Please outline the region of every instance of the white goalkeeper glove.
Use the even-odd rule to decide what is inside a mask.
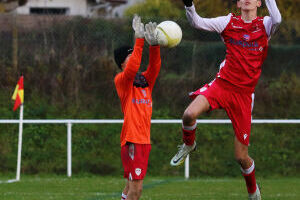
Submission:
[[[137,16],[139,15],[134,15],[133,22],[132,21],[132,26],[135,32],[135,38],[144,38],[145,32],[144,24],[141,21],[141,17]]]
[[[155,21],[154,23],[151,22],[145,25],[146,32],[145,33],[145,38],[149,45],[153,46],[158,45],[158,32],[156,30],[157,25]]]

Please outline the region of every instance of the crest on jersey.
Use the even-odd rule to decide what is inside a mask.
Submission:
[[[242,36],[244,37],[243,38],[245,41],[249,41],[250,39],[250,35],[246,34]]]

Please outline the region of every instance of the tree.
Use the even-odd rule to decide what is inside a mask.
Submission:
[[[172,1],[168,0],[146,0],[145,2],[139,3],[129,8],[125,13],[126,16],[132,16],[136,13],[143,17],[153,17],[158,16],[164,18],[174,19],[179,18],[183,16],[184,12],[183,10],[178,8]]]
[[[27,2],[27,0],[0,0],[0,13],[3,12],[10,12],[14,10],[19,6],[22,6],[26,4]]]

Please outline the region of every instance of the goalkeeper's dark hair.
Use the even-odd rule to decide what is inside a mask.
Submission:
[[[123,46],[114,50],[114,58],[116,63],[121,70],[122,70],[122,64],[125,60],[127,57],[127,56],[133,52],[133,48],[130,46],[124,45],[126,46]]]

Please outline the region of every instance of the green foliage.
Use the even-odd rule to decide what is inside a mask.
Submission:
[[[300,101],[299,97],[300,93],[300,80],[295,74],[291,74],[284,72],[276,82],[270,83],[268,89],[264,90],[266,98],[266,99],[262,100],[265,102],[264,107],[266,108],[260,111],[264,112],[271,117],[272,116],[279,118],[296,118],[300,116],[300,111],[297,107],[300,105]],[[271,114],[268,113],[267,110],[272,110]]]
[[[159,16],[160,18],[173,19],[177,19],[183,16],[184,14],[183,10],[181,10],[170,1],[168,0],[146,0],[145,2],[139,3],[131,7],[126,11],[126,15],[131,17],[135,14],[138,14],[144,18],[144,17],[148,17],[148,19],[151,15],[152,17],[157,16],[155,17]]]

